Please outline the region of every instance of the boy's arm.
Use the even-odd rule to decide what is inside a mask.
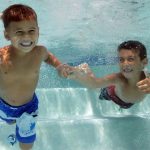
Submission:
[[[62,64],[57,57],[56,57],[51,53],[47,51],[46,54],[44,61],[48,64],[51,65],[56,68],[60,65],[62,65]]]
[[[51,65],[57,69],[58,73],[61,77],[67,77],[69,73],[69,71],[71,68],[72,67],[66,64],[63,64],[58,58],[48,51],[46,50],[48,49],[44,48],[44,60],[47,64]]]
[[[82,64],[76,67],[75,68],[71,75],[68,76],[70,77],[68,78],[73,79],[82,84],[90,88],[100,88],[105,87],[112,84],[117,84],[118,80],[119,82],[120,76],[119,78],[120,74],[118,73],[119,74],[114,74],[108,75],[104,77],[100,78],[95,77],[95,76],[91,70],[88,66],[87,64]]]
[[[86,75],[77,79],[76,81],[77,81],[86,86],[90,88],[100,88],[105,87],[110,85],[114,85],[118,82],[116,82],[116,76],[117,78],[116,74],[111,74],[113,75],[108,75],[104,77],[100,78],[94,76]]]

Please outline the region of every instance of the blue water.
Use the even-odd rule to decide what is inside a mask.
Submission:
[[[92,91],[87,89],[73,81],[62,79],[58,76],[56,70],[42,63],[40,78],[36,92],[40,100],[39,112],[40,112],[37,124],[37,141],[36,141],[33,149],[38,150],[42,149],[49,150],[118,150],[149,150],[150,146],[150,122],[149,118],[150,114],[150,96],[148,95],[143,102],[136,104],[131,108],[127,110],[120,110],[118,106],[111,102],[103,101],[98,101],[98,90]],[[87,62],[91,67],[97,76],[101,76],[118,71],[116,60],[116,49],[118,44],[122,41],[132,39],[139,40],[145,44],[148,50],[148,58],[150,54],[149,46],[150,22],[150,13],[149,9],[150,5],[150,0],[134,0],[130,1],[126,0],[56,0],[55,1],[51,0],[1,0],[0,11],[4,9],[11,4],[18,3],[23,3],[29,5],[34,8],[37,12],[39,20],[40,34],[39,44],[44,45],[63,62],[73,65],[77,65],[83,62]],[[18,149],[18,144],[12,147],[8,144],[6,139],[9,133],[14,132],[14,127],[9,126],[0,120],[0,150]],[[0,36],[1,34],[0,47],[1,47],[9,43],[2,37],[3,33],[3,27],[0,21]]]

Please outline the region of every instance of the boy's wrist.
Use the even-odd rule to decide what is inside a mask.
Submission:
[[[56,65],[56,69],[59,69],[61,67],[67,66],[67,64],[60,63]]]

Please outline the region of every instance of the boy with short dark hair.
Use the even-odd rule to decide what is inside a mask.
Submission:
[[[111,74],[100,78],[95,77],[94,75],[88,67],[88,65],[86,64],[82,66],[84,69],[76,67],[76,68],[70,77],[70,78],[74,79],[87,86],[93,88],[102,88],[101,91],[99,98],[107,100],[111,100],[117,104],[122,108],[130,108],[134,103],[142,101],[145,96],[146,93],[150,93],[150,80],[149,75],[144,73],[144,69],[148,62],[146,49],[144,45],[140,42],[138,41],[134,41],[130,40],[132,41],[128,41],[121,43],[118,47],[118,53],[120,72]],[[88,72],[84,73],[84,70]]]

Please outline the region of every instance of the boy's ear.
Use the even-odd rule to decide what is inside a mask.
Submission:
[[[146,58],[144,58],[143,61],[144,66],[148,64],[148,59]]]
[[[10,40],[9,36],[6,30],[5,29],[4,34],[5,38],[8,40]]]

